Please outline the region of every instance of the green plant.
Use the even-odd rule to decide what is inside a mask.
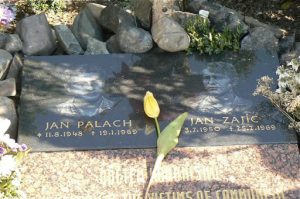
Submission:
[[[147,199],[148,197],[149,190],[153,181],[155,175],[158,171],[163,160],[167,155],[170,151],[174,149],[178,143],[179,139],[178,138],[185,120],[187,118],[188,114],[187,112],[181,114],[174,120],[166,126],[162,132],[161,132],[159,124],[157,119],[160,113],[160,109],[158,103],[151,92],[147,91],[145,96],[144,99],[144,108],[145,114],[149,117],[154,119],[155,121],[156,128],[158,137],[157,140],[157,155],[154,167],[145,192],[144,199]]]
[[[25,144],[20,145],[14,141],[16,140],[10,138],[9,134],[6,134],[6,132],[9,127],[11,123],[9,119],[0,119],[0,199],[17,198],[25,198],[24,192],[20,191],[21,178],[19,170],[18,165],[23,157],[30,151]]]
[[[225,50],[232,50],[236,51],[239,50],[240,46],[241,29],[239,25],[235,30],[231,30],[227,27],[224,28],[223,32],[217,32],[210,24],[208,19],[199,16],[195,16],[188,20],[186,24],[185,29],[190,37],[191,41],[188,52],[198,51],[201,55],[205,53],[210,55],[214,54],[218,54]]]
[[[258,82],[258,85],[253,95],[261,95],[269,99],[290,121],[290,127],[295,129],[300,136],[300,75],[299,71],[300,67],[300,57],[294,59],[286,65],[279,66],[276,72],[279,76],[278,83],[278,88],[276,91],[272,91],[271,86],[273,79],[267,76],[262,77]]]
[[[62,0],[26,0],[26,6],[31,9],[34,13],[38,13],[43,12],[49,10],[57,11],[65,9],[65,2]]]
[[[126,9],[131,9],[132,7],[132,3],[134,3],[130,0],[120,0],[116,2],[117,4],[118,5],[123,8]]]

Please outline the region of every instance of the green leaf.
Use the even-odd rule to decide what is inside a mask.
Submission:
[[[162,155],[165,157],[178,143],[178,138],[180,134],[182,126],[188,114],[186,111],[185,113],[184,113],[180,115],[167,126],[161,133],[157,141],[157,156]]]
[[[281,5],[281,8],[285,10],[287,10],[292,7],[294,3],[293,0],[288,0],[284,1]]]

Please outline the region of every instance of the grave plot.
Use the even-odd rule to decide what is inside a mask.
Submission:
[[[78,198],[135,199],[139,198],[160,199],[298,199],[300,194],[299,161],[299,138],[296,133],[299,128],[298,100],[299,90],[298,71],[299,65],[299,40],[297,31],[288,35],[280,28],[269,25],[212,1],[136,0],[129,11],[110,3],[100,4],[90,3],[83,7],[69,24],[54,24],[48,12],[22,17],[15,25],[15,34],[0,33],[0,139],[0,172],[13,174],[10,184],[16,189],[22,188],[29,198]],[[155,165],[157,135],[153,120],[146,116],[143,107],[143,99],[147,91],[152,91],[161,108],[158,119],[162,130],[180,113],[187,112],[188,116],[183,125],[177,147],[169,152],[153,179],[148,195],[144,193]],[[12,138],[17,138],[19,143],[26,143],[31,150],[21,167],[23,185],[18,184],[18,173],[13,164],[16,155],[28,152],[27,145],[17,145]],[[1,24],[11,22],[14,18],[13,7],[4,6],[5,14],[0,13]],[[253,96],[255,89],[260,95]],[[272,77],[275,84],[269,85]],[[6,185],[0,184],[0,189]]]

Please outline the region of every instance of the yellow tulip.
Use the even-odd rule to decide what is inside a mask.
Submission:
[[[147,116],[151,118],[157,118],[159,116],[160,110],[158,103],[151,92],[149,91],[147,91],[145,96],[144,97],[144,110]]]

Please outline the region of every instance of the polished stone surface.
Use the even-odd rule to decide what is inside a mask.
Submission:
[[[243,199],[299,199],[300,191],[300,157],[297,145],[285,145],[256,145],[180,148],[173,150],[163,162],[161,167],[155,178],[148,199],[224,199],[228,198]],[[27,198],[34,199],[130,199],[141,199],[155,161],[155,149],[127,149],[124,150],[81,151],[71,152],[30,153],[22,165],[22,188],[27,194]]]
[[[179,114],[185,111],[189,112],[189,116],[184,125],[178,146],[208,146],[250,144],[296,143],[295,133],[288,130],[286,121],[283,115],[272,106],[269,101],[260,96],[252,96],[258,79],[262,76],[267,75],[276,78],[275,70],[278,65],[278,59],[264,50],[253,53],[227,53],[218,56],[206,57],[196,55],[188,56],[184,54],[153,54],[139,55],[119,54],[92,56],[71,56],[29,57],[25,61],[20,109],[19,141],[27,144],[35,151],[85,150],[98,149],[151,148],[156,146],[156,135],[153,121],[146,117],[143,111],[143,97],[148,89],[153,92],[161,107],[161,113],[159,118],[162,128]]]

